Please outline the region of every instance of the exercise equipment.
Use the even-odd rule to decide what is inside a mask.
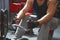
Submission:
[[[5,8],[5,10],[1,9],[0,14],[1,17],[0,20],[1,25],[0,23],[1,27],[0,25],[1,31],[1,37],[0,35],[1,39],[2,40],[6,40],[6,36],[8,28],[8,12]]]
[[[0,40],[7,40],[9,38],[6,38],[7,33],[8,29],[8,20],[10,20],[9,15],[10,15],[9,12],[9,0],[0,0],[0,6],[1,4],[0,9]]]
[[[20,26],[21,25],[13,24],[11,25],[17,27],[18,27],[25,31],[29,31],[30,29],[25,28]]]
[[[32,20],[27,20],[27,23],[28,29],[32,29],[38,26],[39,26],[39,22]]]
[[[24,38],[20,38],[20,40],[28,40],[30,39]]]

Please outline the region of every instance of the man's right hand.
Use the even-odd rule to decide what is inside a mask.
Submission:
[[[19,24],[20,20],[18,18],[14,18],[12,21],[12,24]]]

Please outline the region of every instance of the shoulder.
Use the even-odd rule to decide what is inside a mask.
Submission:
[[[57,2],[57,0],[48,0],[48,4],[56,4]]]
[[[27,2],[33,2],[35,0],[27,0]]]
[[[57,1],[55,0],[47,0],[50,1]]]
[[[48,0],[48,2],[53,2],[53,3],[58,1],[54,0]]]
[[[27,4],[31,4],[32,5],[34,0],[27,0],[26,2]]]
[[[26,3],[26,4],[31,5],[33,5],[34,0],[27,0]]]

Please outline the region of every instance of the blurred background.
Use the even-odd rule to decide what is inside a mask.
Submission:
[[[14,37],[16,36],[14,34],[16,30],[16,27],[13,27],[11,26],[11,22],[13,20],[13,18],[15,18],[16,15],[24,6],[27,0],[0,0],[0,38],[1,40],[6,40],[6,38],[13,40]],[[30,36],[28,35],[28,36],[24,35],[22,36],[23,38],[28,38],[29,40],[37,40],[38,30],[40,29],[38,27],[33,29],[33,32],[34,32],[35,36]],[[53,39],[52,40],[60,40],[60,25],[54,30]],[[33,12],[34,11],[32,7],[30,8],[30,10],[26,13],[26,15],[28,18],[29,19],[29,17],[28,17],[29,15],[34,15],[36,17],[36,15],[34,15],[35,14],[35,12]],[[57,8],[55,13],[59,13],[59,15],[60,15],[60,0],[57,0]],[[36,20],[36,18],[34,18],[34,19],[31,17],[31,19]],[[60,16],[59,16],[60,17]],[[3,37],[3,38],[2,38]]]

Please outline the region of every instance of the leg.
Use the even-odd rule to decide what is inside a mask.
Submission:
[[[59,19],[57,18],[53,18],[49,23],[48,25],[50,26],[49,35],[48,40],[52,40],[53,34],[55,29],[58,27],[59,23]]]
[[[54,31],[55,30],[49,30],[49,35],[48,40],[52,40],[53,35]]]
[[[42,25],[38,34],[37,40],[48,40],[48,36],[49,28],[47,25],[48,24],[43,24],[45,25]]]
[[[54,29],[58,26],[58,19],[53,18],[51,21],[41,26],[41,28],[39,32],[37,40],[51,40],[52,38]],[[49,31],[51,32],[49,35]],[[50,31],[50,30],[51,30],[52,31]]]

